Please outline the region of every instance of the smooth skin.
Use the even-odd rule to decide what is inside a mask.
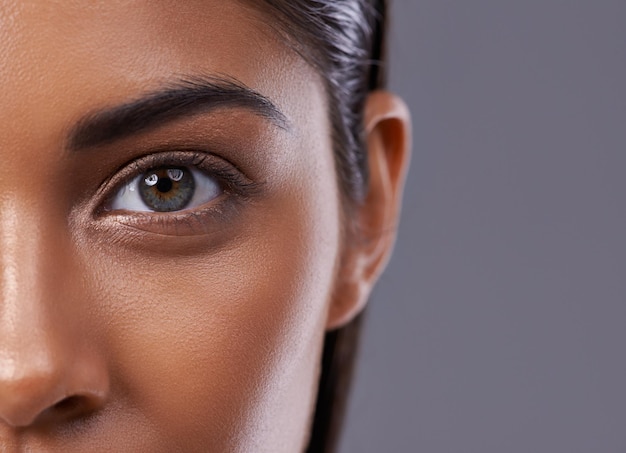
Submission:
[[[269,24],[272,19],[244,2],[220,0],[184,1],[1,1],[0,6],[0,433],[0,451],[90,452],[106,451],[301,452],[307,441],[319,373],[319,362],[325,331],[345,324],[361,310],[392,249],[409,149],[409,115],[402,101],[387,92],[372,93],[365,114],[372,182],[365,202],[348,219],[337,182],[324,89],[320,77]],[[119,113],[119,108],[168,89],[185,79],[205,80],[219,78],[247,88],[275,105],[285,123],[241,102],[210,106],[96,143],[74,141],[77,127],[104,111]],[[202,161],[201,173],[221,185],[220,195],[202,204],[172,212],[145,212],[111,207],[122,186],[142,172],[140,161],[189,168]],[[224,167],[232,175],[224,181]]]

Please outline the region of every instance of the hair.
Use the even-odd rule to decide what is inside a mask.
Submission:
[[[264,0],[262,4],[275,14],[278,30],[295,50],[318,71],[324,82],[332,128],[332,141],[338,180],[344,208],[348,210],[363,202],[367,192],[368,180],[368,166],[364,132],[364,109],[367,96],[371,91],[384,87],[386,80],[383,66],[386,11],[386,0]],[[322,362],[322,368],[314,417],[307,453],[332,453],[336,448],[342,425],[363,316],[362,313],[345,326],[326,334]]]

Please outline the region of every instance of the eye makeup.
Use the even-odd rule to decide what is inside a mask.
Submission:
[[[196,115],[111,143],[67,152],[69,166],[66,171],[73,175],[71,184],[72,202],[71,227],[75,234],[98,247],[130,248],[142,253],[164,253],[164,249],[175,250],[189,243],[189,253],[216,248],[220,243],[224,244],[252,225],[253,214],[278,194],[283,181],[288,177],[296,145],[292,144],[293,135],[248,112],[235,110]],[[127,194],[130,198],[115,202],[129,186],[136,190],[145,189],[143,198],[140,193]],[[198,194],[206,194],[185,202],[173,199],[184,194],[185,190]],[[189,175],[193,177],[195,188],[179,186]],[[163,179],[161,188],[150,186],[155,174],[157,183]]]
[[[251,180],[232,163],[214,153],[195,150],[176,149],[171,151],[161,151],[142,156],[128,163],[105,182],[99,191],[101,200],[94,213],[94,219],[98,221],[115,222],[121,225],[163,235],[187,235],[204,234],[218,215],[225,212],[230,204],[236,203],[240,204],[254,195],[259,190],[260,184]],[[168,198],[190,197],[184,205]],[[133,191],[146,192],[131,194],[134,202],[128,202],[123,198]],[[204,188],[211,194],[196,194]],[[180,192],[191,191],[190,194],[178,194],[176,190]],[[151,203],[156,205],[156,209],[150,207]]]

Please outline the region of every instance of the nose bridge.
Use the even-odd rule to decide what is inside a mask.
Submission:
[[[17,318],[20,312],[26,312],[22,293],[39,290],[36,284],[37,264],[37,244],[40,240],[37,230],[40,227],[33,222],[28,211],[24,212],[14,198],[5,197],[0,204],[0,292],[1,296],[0,303],[0,320],[4,330],[11,327],[17,327]],[[17,302],[22,299],[22,304]]]
[[[5,197],[0,203],[0,329],[3,339],[0,348],[12,342],[7,340],[26,332],[21,332],[27,322],[31,334],[35,334],[37,325],[45,322],[44,312],[49,309],[42,299],[50,276],[46,275],[47,269],[45,269],[46,254],[54,253],[53,241],[45,241],[47,234],[42,234],[46,227],[37,217],[33,211],[33,204],[26,201],[19,203],[16,197]]]
[[[83,335],[85,331],[80,301],[84,296],[79,283],[73,288],[66,275],[73,275],[72,253],[62,227],[54,217],[47,217],[44,209],[37,210],[37,203],[5,197],[0,203],[0,424],[4,422],[12,426],[27,426],[49,408],[65,398],[76,396],[91,398],[107,386],[101,372],[101,366],[95,363],[96,357],[85,352]]]

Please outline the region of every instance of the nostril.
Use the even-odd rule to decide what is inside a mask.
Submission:
[[[90,397],[78,395],[74,395],[65,398],[59,401],[41,413],[38,418],[38,422],[43,423],[54,421],[58,422],[63,420],[67,421],[87,417],[97,410],[98,405]]]
[[[78,396],[71,396],[67,397],[53,405],[52,408],[54,411],[66,413],[75,411],[80,408],[81,405],[83,405],[82,401],[82,397]]]
[[[76,410],[81,404],[82,397],[78,396],[69,396],[66,398],[64,398],[53,406],[54,409],[58,411],[65,412]]]

